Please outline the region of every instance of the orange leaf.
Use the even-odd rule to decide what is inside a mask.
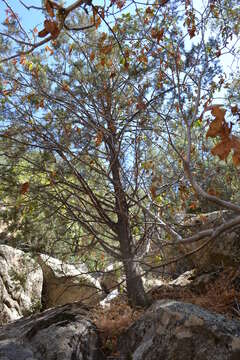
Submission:
[[[62,89],[65,91],[69,91],[69,89],[70,89],[68,84],[65,82],[63,82],[62,85]]]
[[[161,0],[160,2],[160,6],[161,4],[162,6],[166,4],[169,0]]]
[[[97,30],[99,26],[100,26],[101,22],[101,17],[100,19],[99,15],[95,21],[95,26]]]
[[[48,32],[45,28],[39,32],[38,35],[38,36],[42,38],[49,34],[49,30]]]
[[[206,138],[211,137],[215,137],[219,135],[220,135],[222,129],[223,123],[222,125],[222,121],[218,121],[216,118],[215,120],[213,120],[209,126],[209,128],[206,135]]]
[[[209,127],[209,129],[206,135],[206,137],[215,137],[219,135],[222,137],[225,137],[229,135],[231,131],[231,129],[230,129],[225,121],[225,116],[226,110],[220,107],[220,105],[214,105],[205,109],[210,110],[211,110],[211,113],[215,118],[211,123]]]
[[[147,56],[143,54],[144,55],[139,56],[138,59],[139,61],[143,63],[148,64],[148,60]]]
[[[153,184],[150,188],[150,192],[151,192],[152,199],[155,199],[157,196],[156,192],[156,188]]]
[[[211,111],[212,115],[216,117],[218,119],[223,121],[225,116],[226,110],[220,107],[220,105],[215,105],[211,106],[212,111],[211,109]]]
[[[211,151],[211,152],[214,156],[217,155],[221,160],[225,160],[228,156],[231,150],[231,140],[228,138],[227,138],[218,143]]]
[[[103,137],[103,133],[100,129],[97,133],[97,135],[95,139],[95,144],[97,147],[100,146],[101,142],[102,144]]]
[[[197,203],[196,202],[192,202],[189,206],[189,209],[195,210],[197,207]]]
[[[105,54],[107,54],[111,52],[112,50],[112,44],[110,44],[108,45],[102,46],[100,50],[100,53]]]
[[[50,33],[51,33],[53,39],[57,38],[58,34],[59,36],[60,31],[56,22],[54,21],[49,20],[45,20],[44,23],[45,29]]]
[[[232,114],[234,115],[238,113],[238,106],[236,105],[234,106],[232,106],[231,109]]]
[[[95,57],[95,53],[93,52],[91,52],[90,55],[90,60],[93,61]]]
[[[195,24],[194,26],[193,24],[191,28],[188,28],[188,32],[191,40],[195,35],[196,29],[196,28]]]
[[[45,3],[46,9],[50,17],[54,17],[54,11],[53,6],[50,0],[46,0]]]
[[[162,39],[164,34],[164,28],[163,28],[159,30],[158,30],[155,28],[153,28],[151,32],[152,37],[155,39],[157,39],[158,44]]]
[[[48,45],[45,47],[45,51],[49,51],[52,56],[54,52]]]
[[[240,152],[240,138],[236,136],[233,135],[231,139],[231,141],[232,147],[235,151]]]
[[[26,182],[22,184],[20,189],[20,193],[23,195],[29,191],[29,182]]]
[[[218,194],[218,192],[213,188],[209,188],[207,191],[209,195],[217,196]]]
[[[234,151],[234,153],[232,157],[233,163],[235,166],[239,166],[240,164],[240,152]]]

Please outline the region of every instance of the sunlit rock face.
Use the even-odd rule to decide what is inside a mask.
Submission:
[[[43,275],[40,266],[27,254],[20,250],[18,250],[6,245],[0,245],[0,324],[4,324],[15,320],[35,312],[41,307],[41,297],[43,282]]]
[[[77,301],[81,301],[87,305],[96,305],[102,298],[102,291],[98,280],[88,274],[88,268],[83,264],[79,264],[76,266],[64,263],[58,259],[50,257],[46,255],[40,255],[37,260],[42,269],[44,282],[43,287],[43,296],[42,301],[44,309]]]

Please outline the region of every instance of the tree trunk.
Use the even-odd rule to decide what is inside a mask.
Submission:
[[[122,256],[122,260],[126,277],[126,282],[128,299],[131,306],[139,306],[144,307],[148,305],[149,301],[146,293],[144,289],[143,284],[142,278],[140,272],[140,267],[137,261],[135,261],[132,249],[132,238],[128,228],[128,224],[120,221],[119,224],[119,236],[120,248]]]
[[[141,277],[139,264],[135,260],[134,247],[129,220],[129,213],[127,200],[125,191],[121,177],[121,164],[119,158],[119,149],[120,145],[115,133],[115,132],[110,125],[109,127],[112,133],[112,136],[105,138],[110,157],[110,165],[112,176],[115,195],[115,206],[118,219],[116,230],[120,246],[121,258],[123,264],[126,277],[127,293],[129,302],[131,306],[139,306],[143,307],[148,305],[148,298],[143,286],[143,282]]]

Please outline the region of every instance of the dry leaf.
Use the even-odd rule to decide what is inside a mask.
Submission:
[[[234,151],[232,158],[233,163],[236,167],[240,165],[240,152],[238,152]]]
[[[97,133],[97,135],[95,139],[95,144],[97,147],[100,146],[101,142],[102,144],[103,137],[103,133],[100,129]]]
[[[26,182],[22,184],[20,189],[20,193],[23,195],[29,191],[29,182]]]
[[[51,1],[47,0],[45,2],[45,4],[47,12],[48,13],[50,17],[54,17],[54,9],[52,4]]]
[[[47,32],[48,30],[48,33],[51,33],[53,39],[54,39],[59,35],[60,31],[56,22],[54,21],[49,20],[45,20],[44,22],[44,26]]]
[[[211,151],[212,154],[215,155],[220,156],[218,157],[222,160],[225,160],[228,156],[231,150],[231,142],[229,138],[227,138],[218,143]]]
[[[49,34],[49,33],[45,28],[39,32],[38,35],[38,36],[42,38]]]
[[[93,61],[95,57],[95,53],[93,52],[91,52],[90,55],[90,60]]]

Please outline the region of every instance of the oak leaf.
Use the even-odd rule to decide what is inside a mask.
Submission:
[[[231,141],[228,137],[217,144],[211,151],[212,154],[215,155],[220,156],[218,157],[222,160],[225,160],[228,156],[231,150]]]

